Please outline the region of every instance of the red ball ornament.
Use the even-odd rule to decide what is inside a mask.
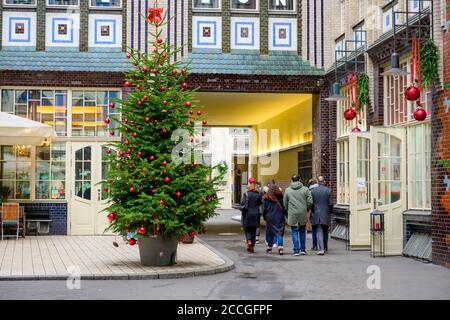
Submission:
[[[145,235],[146,233],[146,229],[144,227],[140,227],[138,230],[138,233],[142,235]]]
[[[132,151],[129,147],[127,150],[128,155],[129,153],[130,155]]]
[[[165,203],[165,201],[161,199],[160,201],[160,205],[164,205]]]
[[[175,69],[172,70],[172,75],[177,75],[177,70]]]
[[[129,145],[129,141],[127,140],[125,140],[124,143],[125,145]]]
[[[130,193],[134,193],[135,189],[132,187],[130,187],[129,191]]]
[[[133,137],[137,137],[139,135],[135,132],[133,132],[132,135]]]
[[[134,238],[130,238],[129,240],[128,238],[128,243],[129,245],[134,246],[136,244],[136,240]]]
[[[148,67],[147,66],[143,66],[142,71],[143,73],[144,71],[144,73],[148,71]]]
[[[103,190],[105,191],[103,192],[108,192],[109,189],[105,187]]]
[[[163,100],[162,103],[165,107],[168,103],[167,100]]]
[[[155,67],[153,70],[152,68],[152,73],[157,74],[158,72],[158,71]]]
[[[201,111],[197,111],[197,115],[201,115],[203,113]]]
[[[160,44],[164,41],[163,40],[160,36],[158,39],[157,37],[157,43]]]
[[[164,65],[164,60],[163,60],[158,63],[162,66]]]
[[[118,151],[118,154],[121,158],[123,155],[123,151],[119,150],[121,151]]]
[[[165,159],[162,163],[163,166],[167,166],[168,163]]]
[[[133,163],[131,166],[132,169],[135,169],[136,167],[137,166]]]
[[[154,194],[156,193],[156,189],[152,189],[151,191],[153,195]]]
[[[168,177],[165,177],[164,180],[165,183],[170,183],[171,181],[172,180]]]
[[[139,150],[137,154],[140,158],[142,156],[142,152],[140,151]]]
[[[426,110],[420,107],[419,108],[418,107],[414,113],[414,116],[415,120],[420,121],[424,121],[426,119],[427,115],[427,114]]]
[[[187,89],[188,88],[188,84],[185,82],[184,81],[181,85],[181,86],[183,89]]]
[[[128,119],[126,118],[122,121],[126,124],[128,124]]]
[[[143,100],[146,101],[148,100],[148,96],[146,94],[144,97],[143,95]]]
[[[158,49],[156,48],[154,48],[153,51],[153,53],[158,53]]]
[[[162,55],[161,55],[163,59],[166,59],[167,58],[167,54],[166,53],[162,53]]]
[[[130,87],[131,85],[131,83],[127,81],[124,83],[125,88],[126,87]]]
[[[162,131],[163,134],[166,134],[167,133],[167,129],[165,128],[163,128]]]
[[[138,101],[137,104],[138,106],[142,106],[143,104],[143,102],[142,101]]]
[[[413,85],[411,85],[406,89],[404,95],[405,93],[405,98],[410,101],[415,101],[419,99],[420,97],[420,89]]]
[[[139,90],[142,88],[140,84],[136,85],[136,88]]]
[[[114,131],[110,131],[109,134],[110,136],[114,136],[115,134],[115,132]]]
[[[161,86],[160,89],[160,91],[165,91],[166,89],[166,87],[165,86]]]
[[[207,125],[207,121],[205,120],[203,121],[202,122],[202,123],[204,126]]]
[[[184,68],[183,69],[182,67],[181,72],[183,75],[186,73],[186,69]]]
[[[129,132],[129,128],[125,128],[125,132]]]
[[[114,212],[110,212],[107,216],[108,220],[111,222],[115,220],[116,220],[117,216]]]
[[[109,103],[108,107],[109,105],[109,108],[113,109],[115,107],[114,103]]]
[[[155,161],[155,156],[153,155],[152,154],[149,158],[149,160],[153,161],[154,159]]]
[[[191,109],[189,112],[190,115],[193,115],[194,113]]]
[[[193,104],[189,101],[186,101],[185,104],[186,107],[191,107],[192,105]]]
[[[361,132],[360,128],[358,127],[356,127],[352,129],[352,132],[357,133]]]
[[[344,118],[349,121],[353,120],[356,116],[357,115],[355,110],[353,108],[349,108],[344,111]]]
[[[104,119],[104,123],[107,124],[111,123],[110,122],[110,120],[111,119],[108,118]]]
[[[180,198],[182,194],[181,193],[180,191],[177,191],[176,194],[175,194],[178,199]]]
[[[193,164],[192,162],[192,167],[196,167],[197,165],[198,164],[194,162]]]
[[[111,149],[107,149],[106,152],[106,154],[109,154],[107,155],[111,154]]]
[[[131,58],[131,55],[128,51],[126,54],[126,58],[129,59]]]
[[[146,123],[149,123],[151,121],[149,117],[146,117],[145,120]]]

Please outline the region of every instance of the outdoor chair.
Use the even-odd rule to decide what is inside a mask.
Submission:
[[[16,227],[16,240],[18,240],[19,236],[19,228],[20,230],[19,222],[19,204],[17,203],[2,203],[1,224],[1,239],[3,240],[4,237],[13,237],[15,236],[11,234],[9,235],[4,235],[4,228],[5,226],[9,227],[14,226]]]

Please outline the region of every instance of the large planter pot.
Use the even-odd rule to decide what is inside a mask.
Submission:
[[[141,264],[145,266],[166,266],[175,264],[177,259],[177,251],[178,241],[175,237],[170,237],[166,238],[158,235],[157,237],[141,238],[138,239],[139,250],[140,256]]]

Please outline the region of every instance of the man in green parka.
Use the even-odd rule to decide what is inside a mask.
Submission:
[[[300,174],[294,174],[291,179],[292,181],[290,185],[285,192],[283,202],[288,214],[288,223],[291,227],[291,231],[294,248],[294,255],[298,256],[299,254],[304,255],[306,254],[306,233],[307,211],[312,207],[313,201],[311,192],[307,187],[302,184]],[[300,236],[300,246],[299,243],[299,234]]]

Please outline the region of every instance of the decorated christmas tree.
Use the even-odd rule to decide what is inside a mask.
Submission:
[[[190,89],[186,79],[189,73],[189,65],[183,62],[173,62],[173,55],[177,51],[164,40],[161,35],[167,17],[162,17],[162,9],[156,6],[149,9],[148,23],[155,26],[151,42],[155,49],[149,54],[129,49],[126,55],[134,67],[126,75],[124,86],[132,90],[125,100],[117,100],[117,105],[109,106],[118,108],[121,114],[121,118],[104,119],[106,123],[115,128],[121,134],[121,140],[112,144],[106,151],[109,162],[109,169],[106,180],[102,181],[103,187],[110,200],[107,210],[110,223],[109,230],[119,234],[132,246],[138,238],[159,237],[179,237],[185,234],[200,231],[204,222],[214,214],[219,202],[216,194],[218,185],[226,170],[226,164],[220,163],[211,167],[202,162],[201,153],[202,139],[207,123],[195,100],[195,90]],[[110,135],[116,134],[111,130]]]

